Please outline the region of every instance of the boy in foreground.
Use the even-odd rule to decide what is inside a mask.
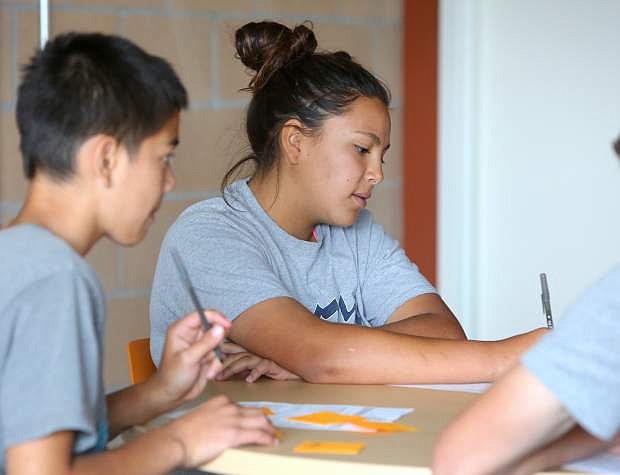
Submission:
[[[106,396],[102,382],[103,340],[105,320],[104,295],[95,273],[82,258],[100,238],[105,236],[122,245],[134,245],[143,239],[164,196],[175,184],[169,163],[178,142],[179,112],[188,105],[186,91],[167,61],[150,55],[125,39],[107,35],[70,33],[51,40],[27,65],[18,93],[17,116],[24,170],[30,182],[26,202],[15,219],[0,234],[0,407],[0,473],[18,474],[165,474],[176,468],[202,465],[227,448],[247,443],[274,444],[275,431],[261,411],[240,408],[222,396],[211,400],[186,415],[119,448],[105,451],[107,441],[127,428],[146,421],[198,396],[221,367],[212,351],[229,330],[230,323],[216,311],[205,312],[213,327],[205,333],[197,313],[190,314],[169,328],[160,370],[148,381]]]

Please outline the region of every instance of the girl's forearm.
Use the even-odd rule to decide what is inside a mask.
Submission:
[[[371,384],[415,384],[487,382],[495,380],[517,362],[520,355],[536,341],[540,335],[535,332],[503,340],[490,342],[440,339],[396,334],[391,332],[367,328],[343,326],[333,336],[333,343],[323,340],[320,348],[315,345],[305,345],[291,368],[286,367],[310,382],[327,383]]]

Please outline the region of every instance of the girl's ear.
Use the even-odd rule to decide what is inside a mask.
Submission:
[[[304,126],[298,119],[290,119],[285,122],[282,128],[280,135],[280,150],[281,148],[283,158],[291,165],[297,165],[302,155],[304,144],[307,138],[307,134],[304,134]]]

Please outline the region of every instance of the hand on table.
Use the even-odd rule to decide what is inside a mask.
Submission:
[[[247,372],[245,379],[248,382],[254,382],[259,379],[263,375],[276,380],[297,380],[302,378],[283,368],[271,360],[259,356],[249,352],[244,348],[236,344],[226,340],[221,346],[222,351],[226,356],[222,362],[223,368],[220,373],[216,376],[215,380],[224,380],[236,374]]]
[[[270,445],[277,444],[276,431],[262,411],[255,408],[246,408],[238,406],[225,396],[220,395],[211,399],[180,418],[168,424],[167,429],[170,435],[182,445],[185,457],[184,467],[189,468],[195,467],[205,463],[214,458],[225,450],[247,444]]]
[[[544,328],[540,328],[521,334],[516,335],[502,340],[487,342],[499,351],[494,352],[495,356],[494,363],[494,375],[493,380],[497,380],[504,374],[515,366],[519,362],[521,355],[525,353],[528,349],[535,345],[539,340],[551,330]]]
[[[213,378],[223,368],[221,363],[213,352],[214,348],[221,342],[231,326],[230,322],[218,312],[213,310],[206,310],[205,315],[212,326],[208,333],[204,330],[198,313],[194,312],[177,321],[168,328],[160,366],[158,371],[153,377],[155,383],[167,401],[176,405],[192,400],[202,392],[208,380]]]

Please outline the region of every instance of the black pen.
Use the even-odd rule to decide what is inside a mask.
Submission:
[[[199,301],[192,284],[188,273],[179,254],[175,248],[171,248],[170,252],[182,282],[189,294],[195,308],[200,317],[204,330],[207,331],[211,328],[211,326],[204,314],[204,310]],[[218,344],[214,349],[214,352],[219,359],[222,360],[223,356]]]
[[[550,297],[547,280],[547,277],[545,273],[540,274],[541,287],[542,291],[541,296],[543,311],[543,313],[546,317],[547,322],[547,326],[549,329],[553,329],[554,325],[551,310],[550,301]]]

